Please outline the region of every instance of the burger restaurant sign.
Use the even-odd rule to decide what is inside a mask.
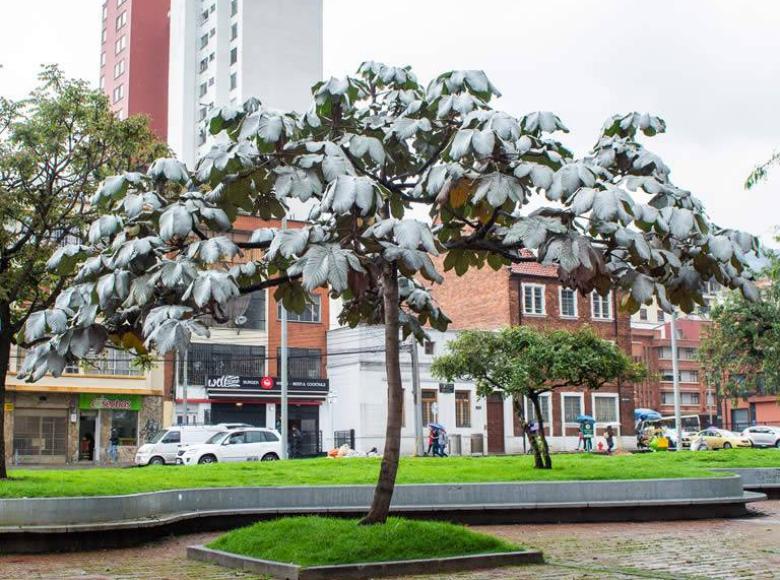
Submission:
[[[254,376],[221,375],[217,376],[206,376],[206,387],[209,397],[278,397],[281,393],[281,384],[279,378],[268,376]],[[291,377],[288,382],[288,393],[294,397],[319,397],[323,398],[327,395],[329,388],[329,379],[321,378],[316,379]]]

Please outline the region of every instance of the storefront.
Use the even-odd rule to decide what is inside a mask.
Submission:
[[[276,377],[247,377],[231,375],[221,375],[206,377],[206,390],[210,405],[210,422],[214,424],[218,423],[235,422],[247,423],[255,426],[272,426],[281,431],[280,382]],[[288,429],[292,454],[301,456],[314,455],[322,452],[322,439],[320,425],[320,409],[329,392],[329,379],[290,378],[288,389]]]

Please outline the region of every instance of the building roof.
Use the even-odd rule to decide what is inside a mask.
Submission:
[[[554,265],[544,265],[536,261],[532,262],[516,263],[511,264],[510,268],[511,274],[551,278],[558,279],[558,266]],[[526,249],[522,249],[520,253],[522,257],[534,257],[534,254],[530,251]]]

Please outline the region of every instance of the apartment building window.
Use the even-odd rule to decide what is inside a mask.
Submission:
[[[664,322],[665,320],[665,314],[663,310],[659,309],[657,311],[657,322]]]
[[[611,302],[612,294],[611,290],[606,296],[602,296],[595,291],[591,293],[592,318],[596,319],[607,320],[612,318]]]
[[[681,405],[700,405],[700,394],[696,392],[680,392],[680,401]],[[661,405],[674,405],[674,393],[670,391],[662,391],[661,396]]]
[[[117,0],[117,7],[121,7],[125,2],[127,0]]]
[[[265,372],[265,348],[260,346],[208,343],[195,343],[190,345],[187,355],[187,378],[189,385],[204,385],[207,376],[235,375],[240,376],[263,376]],[[184,363],[178,365],[180,385],[184,383]]]
[[[116,30],[118,30],[125,26],[127,22],[127,11],[124,11],[116,17]]]
[[[471,427],[471,421],[470,412],[471,408],[470,395],[470,391],[463,390],[455,391],[455,403],[456,427]]]
[[[237,39],[238,35],[238,24],[234,22],[231,26],[231,40],[233,40]]]
[[[209,16],[209,12],[208,10],[204,10],[201,14],[201,23],[204,23],[208,21]]]
[[[105,28],[103,28],[101,34],[101,42],[104,43],[106,42],[107,36],[107,32]]]
[[[216,30],[217,29],[213,28],[209,31],[209,36],[210,38],[215,36],[216,32]]]
[[[434,355],[435,353],[435,342],[426,340],[424,344],[424,353],[427,355]]]
[[[320,349],[295,348],[288,348],[288,376],[294,378],[310,378],[312,379],[321,378],[321,359],[322,357]],[[277,348],[277,375],[281,377],[281,349]]]
[[[237,88],[237,74],[235,73],[231,73],[230,78],[230,90],[233,90]]]
[[[238,0],[231,0],[231,16],[236,16],[238,12]]]
[[[209,62],[208,58],[205,58],[200,61],[199,70],[201,73],[206,71],[208,67]]]
[[[209,13],[213,13],[216,9],[216,4],[212,4],[209,9]]]
[[[523,284],[523,311],[525,314],[538,315],[543,315],[545,312],[545,306],[544,293],[545,289],[544,285],[532,284]]]
[[[115,64],[114,69],[114,77],[115,79],[122,75],[125,71],[125,59],[121,59]]]
[[[105,66],[106,62],[106,54],[105,52],[101,52],[100,62],[101,66]]]
[[[678,360],[697,360],[698,354],[697,349],[692,347],[679,347],[677,350],[678,356]],[[672,360],[672,348],[667,346],[667,347],[659,347],[659,359]]]
[[[560,288],[559,296],[560,310],[560,314],[562,317],[577,318],[577,305],[576,294],[574,290],[566,288]]]
[[[133,357],[129,352],[107,347],[100,355],[96,355],[92,358],[88,359],[87,364],[84,369],[84,374],[112,375],[121,376],[140,376],[143,372],[137,367],[132,365]]]
[[[99,86],[102,91],[105,87],[105,78],[102,74],[100,77]]]
[[[562,394],[563,419],[565,424],[578,425],[577,417],[583,414],[583,398],[582,394]]]
[[[215,60],[215,53],[213,52],[211,53],[210,53],[208,58],[209,62],[211,62]]]
[[[231,49],[230,54],[230,64],[232,65],[236,63],[237,63],[237,48],[235,47]]]
[[[648,319],[648,313],[647,308],[640,308],[639,313],[639,319],[642,321],[647,321]]]
[[[436,413],[434,413],[435,406],[437,405],[437,391],[432,389],[423,389],[421,402],[422,404],[422,411],[423,425],[427,425],[436,421]]]
[[[210,77],[208,81],[208,85],[211,86],[213,86],[215,82],[215,78],[214,77]]]
[[[206,133],[202,128],[199,132],[198,137],[198,145],[204,145],[206,142]]]
[[[126,48],[127,39],[125,34],[124,36],[124,34],[118,38],[115,44],[115,53],[117,54],[119,53]]]
[[[121,100],[122,99],[124,95],[124,91],[123,84],[121,84],[114,88],[113,93],[113,102],[117,102]]]
[[[199,91],[199,96],[202,97],[206,95],[208,87],[206,82],[200,84]]]
[[[208,111],[206,107],[200,107],[199,112],[199,120],[202,121],[206,119]]]
[[[209,39],[208,34],[205,34],[201,36],[200,41],[200,48],[205,48],[208,44]]]
[[[302,322],[319,323],[321,314],[321,299],[319,295],[314,295],[309,297],[311,301],[307,303],[303,312],[299,313],[288,311],[287,316],[289,322]],[[277,318],[281,320],[282,306],[281,302],[277,304]]]
[[[594,417],[597,423],[619,423],[618,396],[616,395],[599,395],[593,394],[593,401]]]
[[[679,370],[679,382],[684,383],[699,383],[699,374],[697,370]],[[660,371],[661,375],[661,381],[666,382],[673,382],[674,378],[673,370],[669,369],[663,369]]]
[[[546,428],[548,429],[547,434],[551,433],[552,424],[551,405],[551,398],[549,393],[547,393],[539,396],[539,402],[541,410],[542,418]],[[526,420],[530,422],[537,419],[534,407],[532,401],[526,397],[525,402],[525,410]]]
[[[102,19],[105,20],[106,20],[108,11],[107,4],[104,4],[102,7]]]

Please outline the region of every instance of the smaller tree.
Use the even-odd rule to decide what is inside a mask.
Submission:
[[[706,329],[699,351],[699,357],[708,383],[714,387],[718,399],[735,399],[759,392],[770,394],[780,393],[780,260],[774,256],[764,273],[769,282],[762,290],[762,300],[757,302],[744,300],[740,294],[732,293],[721,303],[714,307],[711,314],[712,324]]]
[[[523,404],[524,397],[530,399],[539,428],[537,437],[530,437],[536,468],[550,469],[552,464],[544,430],[544,423],[540,400],[541,394],[562,388],[583,387],[595,390],[610,382],[640,380],[644,375],[644,369],[628,357],[619,347],[601,338],[590,328],[584,327],[573,332],[539,330],[524,326],[504,328],[498,332],[476,331],[464,331],[448,345],[448,353],[437,358],[432,365],[433,376],[449,381],[458,380],[474,381],[479,396],[486,396],[497,391],[512,398],[515,412],[524,431],[527,427]]]

